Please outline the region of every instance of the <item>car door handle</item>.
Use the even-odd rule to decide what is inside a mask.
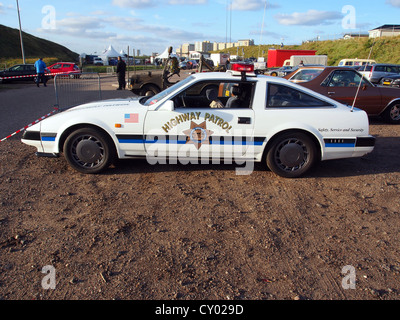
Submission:
[[[251,124],[251,118],[247,117],[238,117],[238,124]]]
[[[334,95],[336,93],[334,92],[328,92],[328,95]]]

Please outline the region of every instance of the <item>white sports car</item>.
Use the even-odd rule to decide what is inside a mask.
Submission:
[[[305,88],[280,78],[229,71],[225,73],[203,73],[192,75],[154,96],[93,102],[72,108],[54,115],[31,127],[23,134],[22,142],[37,148],[37,156],[57,157],[62,153],[73,168],[84,173],[97,173],[109,167],[114,159],[146,158],[150,164],[163,163],[195,163],[200,159],[202,163],[217,163],[222,160],[226,163],[264,162],[273,172],[281,176],[291,178],[301,176],[318,161],[362,156],[373,151],[375,140],[369,133],[369,122],[365,111],[351,108]],[[240,66],[233,69],[241,71]]]

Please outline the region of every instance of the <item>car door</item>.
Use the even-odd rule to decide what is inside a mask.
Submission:
[[[354,70],[335,70],[323,84],[326,95],[335,100],[348,105],[352,106],[357,95],[355,106],[365,111],[370,114],[376,114],[377,110],[381,110],[381,95],[378,88],[376,87],[363,77],[361,85],[360,87],[361,75]]]
[[[247,158],[247,152],[254,142],[252,138],[254,129],[254,112],[251,106],[254,89],[254,83],[241,83],[237,81],[201,81],[194,84],[185,90],[174,95],[158,109],[147,113],[144,129],[145,139],[145,148],[148,156],[160,162],[165,162],[167,158],[176,163],[186,163],[190,160],[194,164],[200,158],[202,163],[207,163],[211,159],[223,159],[228,162],[237,159]],[[231,95],[231,88],[239,86],[243,89],[240,103],[236,104],[231,108],[226,108],[228,100],[238,98]]]

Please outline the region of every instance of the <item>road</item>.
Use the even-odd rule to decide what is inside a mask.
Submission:
[[[4,138],[43,116],[53,111],[56,104],[56,97],[54,81],[50,80],[45,88],[42,84],[39,88],[32,82],[11,83],[0,85],[0,112],[1,116],[0,133],[0,139]],[[118,81],[116,77],[112,77],[102,76],[100,81],[101,87],[101,94],[103,99],[126,98],[134,96],[132,92],[128,90],[116,90]],[[75,89],[77,88],[70,86],[71,94],[67,96],[65,95],[61,96],[61,103],[65,105],[73,97],[73,103],[86,102],[92,100],[94,101],[99,99],[99,93],[95,85],[91,81],[92,87],[88,88],[81,84],[76,86],[81,86],[81,93],[77,95]]]

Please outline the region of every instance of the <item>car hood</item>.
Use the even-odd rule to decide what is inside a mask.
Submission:
[[[138,102],[141,97],[129,97],[131,98],[120,99],[116,99],[102,100],[88,103],[73,107],[64,111],[65,112],[71,112],[89,109],[91,109],[94,111],[98,109],[111,108],[125,107],[130,106],[134,107],[135,106],[144,108],[144,106]]]

